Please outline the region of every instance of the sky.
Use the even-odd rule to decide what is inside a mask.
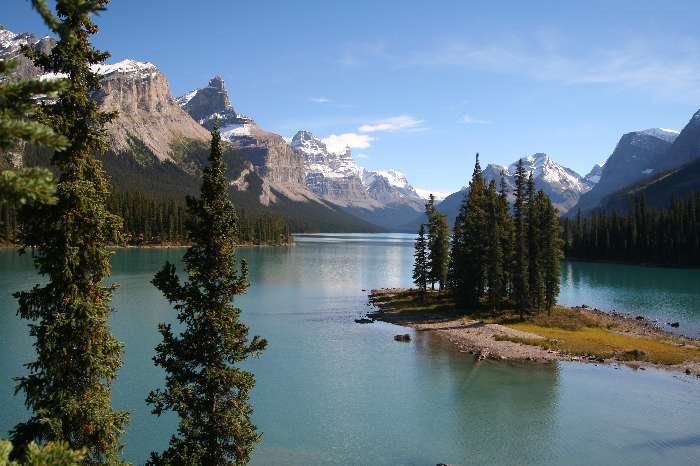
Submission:
[[[205,85],[215,73],[223,77],[236,110],[254,118],[261,127],[290,138],[299,129],[311,131],[335,148],[350,145],[357,162],[370,169],[397,169],[416,187],[436,192],[452,193],[467,183],[473,168],[475,153],[480,152],[481,163],[509,164],[521,157],[541,151],[583,175],[611,154],[622,133],[656,127],[680,130],[700,107],[700,7],[696,1],[489,1],[334,1],[116,0],[95,20],[102,30],[95,38],[96,46],[113,52],[109,63],[128,58],[153,62],[167,75],[174,96]],[[2,0],[0,23],[14,32],[48,33],[27,0]]]

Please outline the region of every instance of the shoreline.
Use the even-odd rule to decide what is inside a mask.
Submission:
[[[123,249],[182,249],[190,247],[192,245],[184,243],[182,244],[155,244],[133,245],[107,245],[108,249],[120,250]],[[272,244],[265,243],[265,244],[248,243],[238,244],[234,245],[238,248],[269,247],[285,247],[296,246],[294,241],[288,243]],[[0,250],[19,250],[21,247],[14,245],[0,245]]]
[[[474,355],[475,360],[488,359],[507,362],[552,363],[563,361],[600,364],[625,365],[634,369],[656,368],[678,372],[700,379],[700,340],[667,332],[645,318],[628,316],[585,307],[558,307],[552,314],[560,313],[588,322],[596,329],[576,328],[541,327],[527,320],[523,322],[511,318],[495,319],[472,313],[459,312],[446,300],[436,301],[434,297],[427,299],[425,303],[415,304],[415,290],[397,288],[371,290],[368,295],[370,304],[378,310],[366,314],[369,318],[413,329],[417,332],[429,332],[446,340],[455,351]],[[603,334],[614,340],[621,339],[626,346],[625,351],[614,351],[613,346],[600,345],[596,348],[598,334]],[[590,342],[583,341],[583,348],[595,348],[590,351],[567,350],[567,338],[581,335],[591,338]],[[664,363],[653,353],[649,354],[638,348],[649,348],[670,351],[669,360]],[[688,359],[682,360],[689,353]]]

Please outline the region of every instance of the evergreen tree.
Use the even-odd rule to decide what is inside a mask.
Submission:
[[[425,206],[425,212],[427,220],[427,238],[429,255],[428,266],[428,280],[431,285],[431,289],[435,290],[435,285],[439,280],[439,272],[441,268],[438,238],[438,220],[439,213],[435,207],[435,199],[433,194],[430,194],[427,202]]]
[[[65,441],[73,449],[87,448],[86,464],[116,463],[121,448],[120,437],[128,418],[128,413],[113,411],[111,404],[111,384],[121,364],[122,344],[115,339],[108,326],[109,305],[114,286],[103,284],[110,272],[108,243],[117,240],[120,224],[119,218],[104,209],[110,185],[95,155],[105,149],[104,126],[113,115],[101,112],[91,97],[99,88],[99,78],[89,67],[103,61],[109,55],[92,48],[89,38],[98,31],[90,15],[104,9],[106,0],[56,0],[56,17],[42,0],[33,0],[32,4],[59,39],[48,56],[34,50],[27,52],[37,65],[50,72],[64,73],[68,76],[67,83],[53,103],[44,105],[40,119],[57,133],[71,136],[67,146],[53,154],[52,163],[60,173],[54,205],[25,206],[20,213],[22,229],[19,240],[23,248],[32,248],[35,262],[40,274],[46,277],[46,283],[17,294],[20,317],[33,321],[29,332],[35,339],[36,360],[26,365],[29,374],[18,379],[18,390],[25,394],[27,406],[32,413],[29,420],[16,426],[11,435],[19,453],[32,441]]]
[[[545,299],[544,268],[546,261],[545,256],[546,252],[543,247],[546,237],[546,205],[547,197],[541,190],[533,195],[534,189],[534,185],[532,181],[532,175],[530,175],[530,180],[528,183],[528,193],[529,197],[528,208],[528,244],[529,256],[528,275],[529,281],[528,285],[530,309],[540,311],[544,305]]]
[[[500,268],[502,275],[502,289],[499,294],[504,302],[509,300],[512,294],[514,242],[514,227],[509,205],[508,196],[508,189],[505,177],[505,172],[501,172],[500,188],[497,203],[498,224],[500,228],[501,260],[502,262]]]
[[[35,119],[40,107],[37,101],[43,97],[55,97],[59,91],[65,89],[65,80],[41,80],[37,79],[21,80],[11,80],[11,74],[17,65],[16,59],[2,59],[0,63],[0,156],[6,151],[19,151],[25,143],[40,145],[56,149],[64,149],[67,144],[66,138],[58,134],[49,126]],[[23,204],[30,202],[42,202],[47,203],[55,201],[55,184],[51,172],[40,167],[0,171],[0,203]]]
[[[427,289],[428,275],[428,257],[427,244],[425,234],[425,226],[421,224],[415,244],[414,249],[414,265],[412,278],[414,283],[422,295],[425,295]]]
[[[248,288],[247,264],[242,260],[240,272],[236,264],[235,252],[238,218],[229,194],[219,132],[217,128],[212,131],[211,154],[203,176],[200,199],[187,198],[190,217],[186,227],[192,244],[184,256],[185,269],[190,280],[181,284],[174,265],[167,263],[152,282],[174,305],[184,329],[178,336],[174,334],[170,324],[161,324],[159,328],[163,341],[156,348],[155,364],[166,370],[166,389],[151,392],[147,401],[154,406],[153,413],[159,416],[166,411],[175,411],[180,417],[178,435],[171,437],[169,448],[161,454],[152,453],[151,464],[196,464],[207,465],[246,464],[260,436],[251,421],[252,407],[249,402],[249,395],[255,383],[254,375],[235,365],[252,356],[257,356],[266,346],[267,342],[257,336],[249,340],[248,327],[239,320],[241,311],[232,304],[233,298]]]
[[[457,293],[458,302],[468,305],[479,305],[479,300],[486,283],[486,270],[488,262],[488,245],[487,238],[489,201],[487,196],[486,187],[479,161],[479,156],[477,153],[473,173],[466,199],[466,213],[461,231],[463,238],[464,250],[463,263],[461,270],[463,275],[461,279],[462,287]]]
[[[430,272],[433,278],[439,284],[439,290],[443,290],[446,287],[447,281],[449,258],[449,228],[446,215],[440,213],[435,210],[434,229],[434,239],[431,245],[430,258]]]
[[[560,227],[558,213],[548,198],[544,195],[544,204],[541,214],[544,217],[541,223],[543,230],[543,240],[542,244],[543,266],[544,292],[545,306],[549,314],[556,301],[556,299],[560,291],[560,260],[562,256],[562,242],[560,238]]]
[[[521,158],[517,163],[515,177],[515,197],[513,213],[514,234],[513,281],[513,300],[516,308],[519,312],[522,320],[524,312],[529,307],[529,294],[528,287],[529,283],[528,272],[528,240],[527,217],[527,175]]]
[[[505,297],[505,284],[503,252],[503,241],[504,227],[500,209],[499,197],[496,188],[496,183],[492,180],[489,184],[486,194],[487,206],[487,232],[484,238],[486,245],[486,283],[488,292],[487,296],[489,305],[493,311],[499,308],[502,301]]]

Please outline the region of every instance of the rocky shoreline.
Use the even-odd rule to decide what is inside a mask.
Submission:
[[[537,345],[547,340],[542,335],[517,329],[500,323],[489,322],[481,318],[460,314],[448,309],[412,309],[408,311],[398,308],[395,304],[396,298],[412,291],[405,289],[394,288],[373,290],[369,294],[369,303],[378,310],[366,314],[368,318],[411,328],[418,332],[429,332],[447,340],[457,351],[474,355],[477,360],[525,361],[537,363],[552,363],[556,361],[571,361],[589,363],[622,364],[637,369],[643,370],[649,367],[655,367],[696,376],[700,380],[700,360],[687,360],[679,364],[662,364],[636,359],[631,360],[614,357],[603,357],[592,354],[574,354]],[[700,340],[676,335],[659,328],[654,322],[640,316],[632,317],[591,308],[584,306],[569,308],[585,317],[595,318],[596,322],[617,334],[632,338],[662,340],[683,347],[700,348]]]

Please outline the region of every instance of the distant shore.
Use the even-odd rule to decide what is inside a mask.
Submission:
[[[369,302],[379,310],[367,314],[369,318],[411,328],[418,332],[430,332],[448,340],[457,352],[473,354],[476,359],[523,361],[546,363],[557,361],[624,364],[635,369],[656,367],[696,376],[700,381],[700,340],[668,333],[641,316],[632,317],[585,307],[556,307],[549,316],[546,312],[520,320],[513,312],[504,311],[495,316],[480,312],[458,311],[448,294],[430,291],[423,301],[415,290],[394,288],[373,290],[369,294]]]
[[[162,244],[120,245],[109,245],[108,248],[113,249],[178,249],[187,248],[192,245],[188,243],[160,243]],[[235,244],[237,248],[268,247],[278,247],[295,246],[294,240],[286,243],[266,243],[262,244],[250,243]],[[19,249],[19,246],[10,244],[0,244],[0,250],[5,249],[10,249],[14,250]]]

